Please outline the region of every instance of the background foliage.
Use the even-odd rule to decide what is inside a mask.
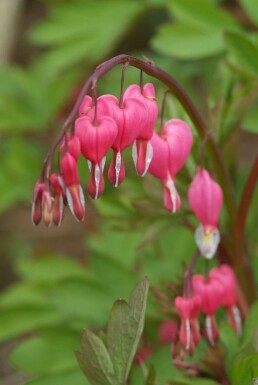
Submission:
[[[126,181],[116,192],[108,185],[102,199],[94,205],[87,199],[87,216],[85,225],[76,225],[67,211],[64,226],[59,229],[32,228],[29,222],[30,201],[34,183],[38,176],[44,156],[70,109],[83,82],[96,65],[115,54],[127,53],[140,57],[144,55],[175,76],[190,94],[207,121],[224,155],[225,164],[231,175],[236,195],[239,199],[252,160],[257,152],[258,114],[258,5],[256,0],[225,1],[209,0],[108,0],[42,1],[33,3],[28,0],[21,17],[32,9],[38,17],[32,17],[27,28],[18,35],[12,64],[0,68],[0,146],[2,163],[0,174],[1,252],[2,256],[1,269],[2,286],[6,286],[0,297],[0,339],[3,351],[11,347],[10,358],[13,367],[27,375],[25,382],[31,385],[82,385],[88,383],[79,368],[73,352],[79,347],[81,330],[86,327],[96,331],[105,327],[111,306],[115,298],[129,298],[129,293],[138,280],[147,274],[151,285],[159,285],[160,281],[175,282],[182,273],[182,267],[192,256],[195,248],[192,235],[184,221],[194,222],[186,202],[186,191],[199,160],[200,141],[193,127],[195,141],[194,150],[177,183],[186,211],[172,218],[163,208],[161,186],[148,175],[143,181],[136,176],[128,152]],[[221,345],[226,358],[226,369],[233,385],[248,385],[253,377],[258,377],[257,340],[253,333],[257,325],[258,307],[256,302],[251,310],[242,339],[238,341],[226,324],[221,323]],[[151,294],[148,303],[144,342],[156,346],[146,365],[154,364],[158,383],[189,384],[189,379],[171,365],[169,345],[159,345],[159,325],[170,315],[158,313],[160,307]],[[258,249],[256,233],[258,209],[258,193],[256,190],[247,223],[248,246],[257,280],[258,276]],[[109,73],[99,84],[99,92],[119,93],[120,68]],[[188,118],[172,96],[168,101],[166,115]],[[134,367],[130,384],[143,384],[145,380],[141,368]],[[191,380],[193,384],[215,384],[216,376],[207,372],[207,378]],[[127,69],[126,84],[138,81],[139,73],[133,69]],[[227,216],[223,212],[222,229],[227,237],[228,225]],[[208,168],[213,169],[211,158],[207,155],[204,162]],[[13,370],[2,365],[3,377]],[[162,87],[157,84],[158,100],[162,99]],[[201,356],[208,348],[202,345],[196,356]],[[86,165],[81,162],[82,176]]]

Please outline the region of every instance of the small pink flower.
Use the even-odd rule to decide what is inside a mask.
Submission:
[[[200,312],[201,306],[201,297],[197,294],[195,294],[191,297],[175,297],[175,306],[178,312],[181,319],[181,322],[179,334],[179,338],[180,344],[184,347],[185,351],[191,355],[194,353],[195,349],[199,342],[200,338],[198,317]]]
[[[67,152],[63,157],[61,161],[61,167],[63,174],[64,181],[66,186],[66,195],[69,207],[71,211],[74,216],[78,221],[82,221],[84,218],[85,208],[85,204],[84,197],[82,189],[80,185],[79,177],[77,169],[77,163],[75,159],[72,155]]]
[[[148,83],[144,85],[143,89],[142,91],[140,86],[135,84],[129,86],[124,94],[124,100],[130,97],[135,97],[142,101],[144,104],[148,113],[144,124],[141,131],[135,141],[133,145],[133,158],[135,165],[137,171],[140,176],[144,176],[147,171],[153,155],[153,150],[150,141],[154,131],[154,129],[158,114],[158,106],[156,100],[155,89],[153,83]]]
[[[190,127],[183,121],[178,119],[172,119],[166,122],[161,131],[160,135],[154,132],[151,141],[153,149],[153,156],[152,161],[149,167],[149,172],[154,176],[162,181],[164,188],[164,205],[169,211],[176,212],[180,207],[181,202],[175,186],[175,176],[183,166],[190,152],[192,144],[192,135]]]
[[[42,196],[46,186],[44,182],[42,180],[38,180],[35,185],[33,196],[32,205],[32,213],[31,218],[32,216],[32,221],[35,226],[39,224],[42,218]]]
[[[213,346],[219,337],[215,319],[214,314],[223,303],[223,296],[224,292],[223,287],[220,282],[216,279],[209,276],[207,279],[201,275],[194,275],[192,278],[192,282],[193,288],[195,293],[199,295],[201,299],[201,309],[206,316],[205,323],[205,331],[206,337],[209,343]]]
[[[229,321],[232,325],[236,331],[238,335],[242,335],[242,325],[241,316],[239,310],[237,306],[237,282],[233,269],[228,265],[224,264],[217,268],[213,268],[208,276],[215,278],[220,282],[224,289],[222,301],[222,305],[227,308],[228,317]]]
[[[209,259],[213,257],[216,252],[220,239],[220,235],[217,227],[221,208],[223,199],[223,196],[221,188],[210,176],[207,170],[199,167],[196,175],[189,188],[188,195],[188,199],[191,207],[201,224],[201,226],[197,228],[195,238],[198,246],[202,254]]]
[[[50,182],[53,188],[54,192],[53,213],[53,221],[56,226],[60,226],[64,216],[64,205],[66,202],[65,187],[65,183],[62,176],[59,174],[52,174],[50,177]]]

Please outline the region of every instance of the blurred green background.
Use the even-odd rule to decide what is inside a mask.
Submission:
[[[124,53],[151,59],[181,82],[207,121],[222,151],[238,200],[258,147],[258,7],[257,0],[94,0],[0,0],[0,142],[1,163],[0,170],[0,288],[0,385],[29,384],[34,385],[82,385],[88,383],[80,372],[73,352],[79,345],[80,331],[86,326],[95,330],[105,326],[113,300],[119,297],[127,298],[134,284],[147,273],[153,286],[162,281],[174,281],[182,274],[183,266],[193,255],[195,247],[188,225],[196,222],[189,211],[186,199],[186,191],[199,159],[200,141],[192,124],[195,141],[193,152],[177,181],[183,204],[183,212],[173,217],[163,209],[161,185],[148,175],[142,180],[136,176],[129,151],[126,160],[127,178],[118,191],[106,184],[104,196],[96,203],[86,197],[86,218],[83,224],[76,223],[67,209],[61,228],[33,227],[30,220],[30,205],[34,184],[40,173],[44,157],[73,105],[83,82],[99,63],[117,54]],[[254,269],[258,277],[258,252],[257,237],[258,195],[256,190],[247,223],[248,247]],[[155,352],[153,360],[157,368],[160,383],[179,374],[170,364],[169,347],[165,345]],[[147,317],[148,324],[146,340],[158,340],[158,326],[168,315],[158,314],[156,301],[150,296]],[[98,92],[119,94],[121,68],[116,68],[99,83]],[[188,118],[173,97],[169,97],[165,114],[169,117]],[[126,73],[126,85],[139,80],[139,71],[129,68]],[[81,184],[85,186],[88,175],[85,160],[80,160]],[[223,211],[222,230],[227,237],[228,216]],[[165,88],[156,82],[159,105]],[[143,383],[143,375],[136,370],[134,383]],[[208,153],[205,158],[206,168],[214,169]]]

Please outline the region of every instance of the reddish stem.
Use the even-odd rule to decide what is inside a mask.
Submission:
[[[255,299],[255,294],[256,290],[251,263],[246,251],[245,238],[245,228],[248,212],[253,194],[255,189],[258,178],[258,155],[257,155],[245,185],[237,212],[236,220],[233,235],[233,240],[234,254],[233,263],[235,266],[237,275],[241,285],[244,290],[250,303]]]

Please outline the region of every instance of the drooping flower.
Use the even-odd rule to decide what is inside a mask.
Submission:
[[[220,239],[220,234],[217,228],[221,208],[223,200],[223,196],[221,188],[210,176],[207,170],[199,167],[196,175],[189,188],[188,195],[188,200],[193,211],[201,224],[197,229],[195,235],[196,242],[202,254],[209,259],[215,255]]]
[[[145,123],[142,127],[142,129],[134,142],[132,151],[134,163],[138,174],[141,176],[144,176],[148,170],[148,168],[153,156],[153,149],[150,140],[153,134],[155,125],[157,119],[158,113],[158,106],[156,100],[155,89],[153,83],[148,83],[144,85],[142,91],[140,86],[135,84],[129,86],[125,92],[123,97],[125,101],[128,97],[135,97],[142,101],[146,107],[147,113],[147,117]]]
[[[117,135],[117,126],[114,120],[107,116],[102,116],[98,117],[97,122],[92,122],[89,116],[80,116],[75,122],[75,134],[79,139],[81,146],[81,152],[89,162],[90,172],[91,173],[88,185],[88,192],[95,200],[103,193],[104,187],[103,169],[105,162],[105,156],[112,145]]]
[[[152,137],[151,142],[153,149],[153,158],[149,168],[149,173],[162,181],[164,189],[164,204],[167,209],[173,213],[179,210],[181,202],[175,186],[175,177],[184,164],[190,152],[192,145],[192,133],[190,127],[184,121],[177,119],[171,119],[165,123],[159,136],[155,131]]]
[[[54,192],[53,213],[53,221],[56,226],[60,226],[64,216],[64,205],[66,202],[66,192],[65,183],[63,177],[59,174],[52,174],[50,177],[50,184],[52,185]]]
[[[191,355],[194,353],[195,349],[199,342],[200,338],[198,317],[200,312],[201,306],[201,297],[197,294],[195,294],[191,297],[181,297],[179,296],[175,298],[175,306],[181,319],[181,323],[179,333],[179,341],[187,353]]]
[[[213,268],[208,275],[212,277],[219,281],[223,287],[224,291],[223,290],[222,306],[226,307],[229,321],[236,331],[238,335],[242,335],[242,325],[241,316],[239,310],[237,306],[237,282],[233,269],[228,265],[224,264],[217,268]]]
[[[42,218],[42,195],[45,189],[45,183],[40,179],[36,182],[33,194],[32,205],[32,211],[31,215],[32,221],[35,226],[39,224]]]
[[[62,157],[61,163],[61,167],[66,188],[66,195],[69,207],[71,211],[74,216],[78,221],[82,221],[84,219],[85,207],[85,202],[83,192],[81,187],[78,173],[77,168],[77,163],[74,157],[68,152]]]
[[[192,277],[192,282],[193,288],[195,293],[199,295],[201,299],[201,309],[206,316],[205,321],[205,336],[210,345],[214,346],[219,337],[218,331],[214,314],[223,303],[223,287],[219,281],[213,277],[208,276],[207,278],[201,275],[197,274]]]

